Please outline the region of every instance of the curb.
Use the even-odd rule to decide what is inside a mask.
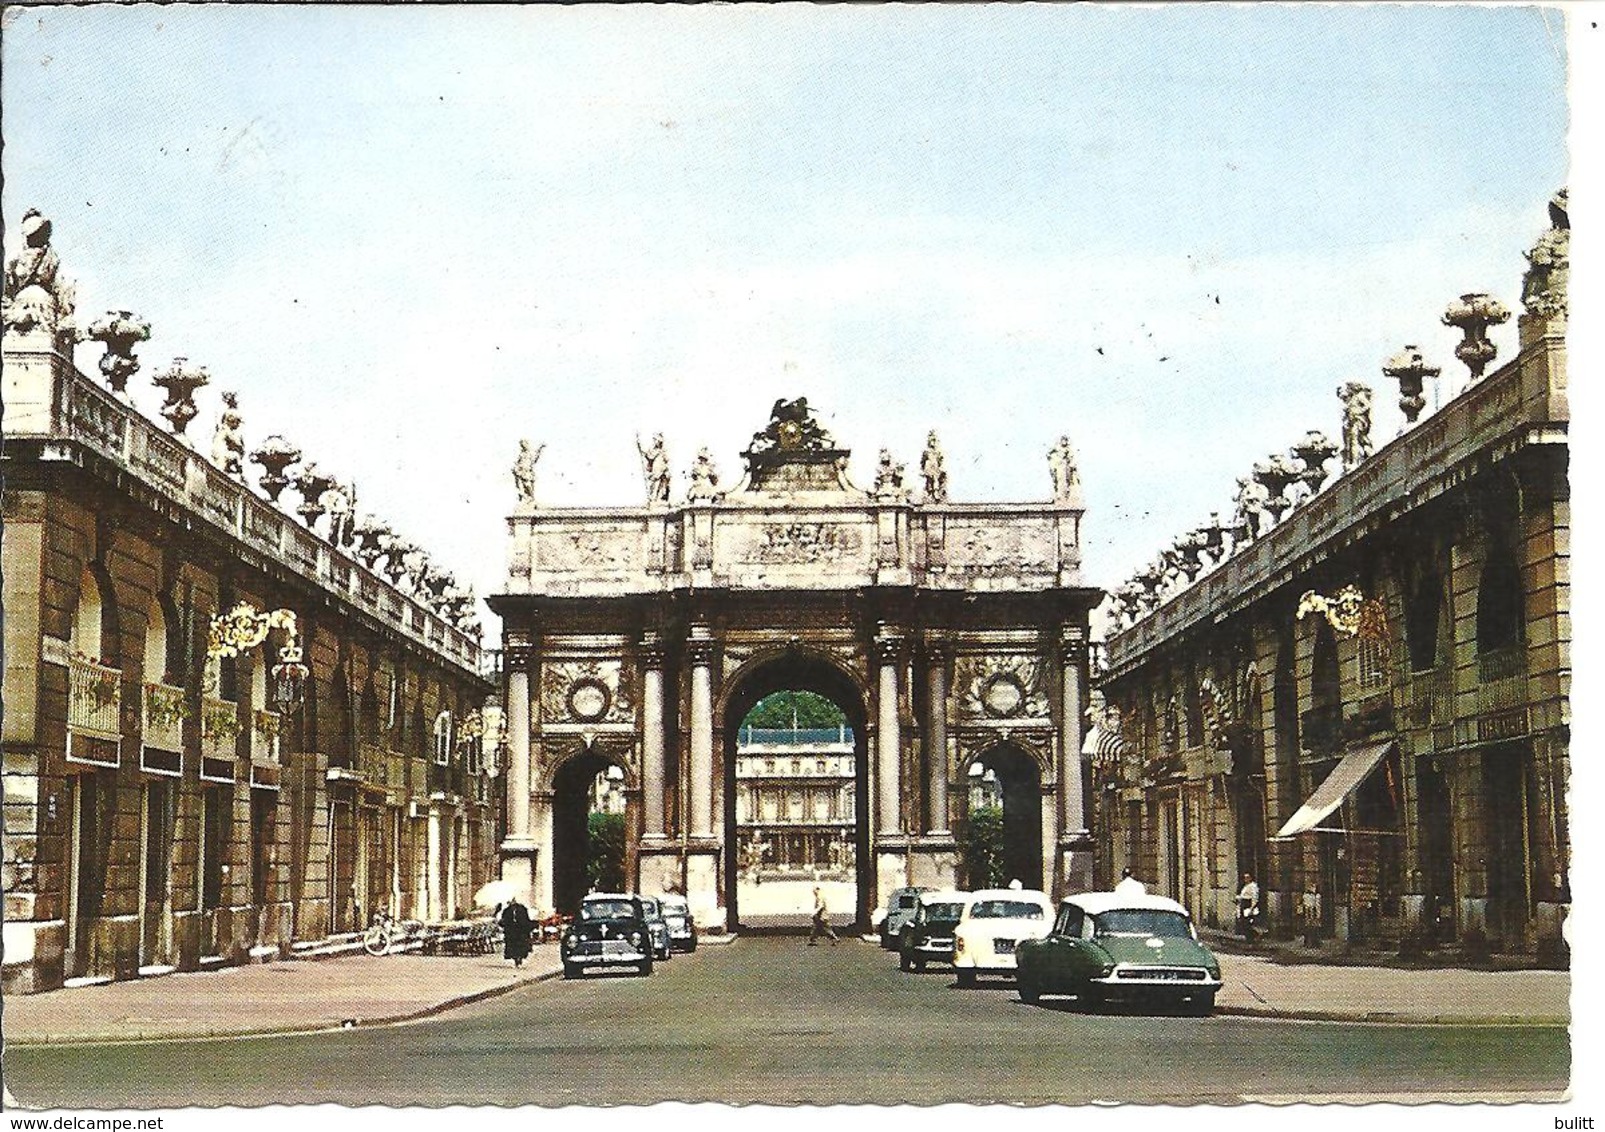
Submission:
[[[1568,1026],[1571,1019],[1512,1015],[1480,1016],[1466,1016],[1443,1014],[1415,1014],[1395,1012],[1352,1012],[1305,1010],[1279,1010],[1267,1008],[1216,1004],[1215,1015],[1290,1021],[1304,1021],[1347,1024],[1476,1026],[1497,1027],[1545,1027]]]

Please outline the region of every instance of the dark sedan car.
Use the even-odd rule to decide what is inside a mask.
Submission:
[[[660,898],[664,919],[669,929],[671,945],[675,949],[690,952],[696,952],[698,940],[695,923],[684,896],[667,895]]]
[[[1199,940],[1185,906],[1165,897],[1108,893],[1085,893],[1064,899],[1051,931],[1045,938],[1020,942],[1016,950],[1016,974],[1020,999],[1034,1003],[1041,995],[1074,995],[1085,1009],[1109,1000],[1138,1001],[1183,1008],[1205,1016],[1211,1012],[1222,981],[1218,961]]]
[[[969,893],[957,891],[921,892],[918,906],[912,919],[903,926],[899,938],[900,968],[905,971],[922,971],[928,961],[953,962],[954,930],[962,917]]]
[[[652,974],[654,960],[651,930],[639,897],[627,894],[593,894],[584,898],[578,914],[563,935],[560,947],[564,978],[578,978],[589,967],[634,966],[643,976]]]

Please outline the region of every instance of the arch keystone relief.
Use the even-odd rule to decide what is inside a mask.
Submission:
[[[663,499],[661,469],[633,506],[520,507],[511,515],[507,585],[489,601],[502,618],[508,655],[509,767],[509,837],[502,850],[504,877],[529,892],[531,907],[548,912],[575,898],[571,864],[585,794],[570,779],[581,772],[621,775],[628,882],[642,891],[682,891],[705,930],[735,926],[759,914],[741,903],[742,886],[796,842],[799,799],[778,800],[761,779],[767,765],[831,777],[833,836],[827,865],[850,891],[859,922],[897,886],[964,884],[958,837],[977,798],[971,779],[992,771],[1011,821],[1013,868],[1057,894],[1091,884],[1081,757],[1086,655],[1062,642],[1086,639],[1088,614],[1103,594],[1080,583],[1080,494],[1022,503],[964,503],[960,483],[935,494],[858,488],[849,474],[851,453],[820,428],[805,400],[779,401],[742,456],[745,474],[726,491],[693,490],[684,500]],[[780,691],[810,692],[835,704],[844,720],[819,758],[766,757],[764,744],[796,741],[774,733],[741,736],[742,721],[764,697]]]

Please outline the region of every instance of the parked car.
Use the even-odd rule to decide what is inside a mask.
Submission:
[[[668,927],[671,947],[675,949],[690,952],[696,951],[698,942],[696,927],[685,898],[680,896],[666,895],[659,898],[664,920]]]
[[[1199,940],[1187,910],[1175,900],[1147,894],[1131,895],[1100,891],[1073,896],[1063,900],[1051,930],[1043,939],[1021,942],[1016,953],[1018,994],[1024,1002],[1035,1002],[1043,995],[1074,995],[1085,1008],[1094,1008],[1107,1000],[1148,1001],[1208,1015],[1222,983],[1218,960]]]
[[[642,895],[638,897],[650,929],[654,958],[661,961],[666,961],[672,957],[670,930],[663,914],[659,898]]]
[[[650,930],[640,899],[630,894],[593,894],[584,898],[578,913],[563,935],[560,946],[564,978],[579,978],[588,967],[634,966],[642,975],[651,975],[653,968],[653,954]]]
[[[900,968],[905,971],[922,971],[929,961],[953,962],[954,932],[971,894],[959,891],[927,891],[920,894],[914,917],[902,927],[899,940]]]
[[[1043,891],[1023,889],[979,890],[971,894],[954,932],[953,962],[960,987],[972,987],[980,974],[1011,974],[1015,968],[1015,950],[1019,941],[1038,938],[1047,934],[1052,922],[1052,903]]]
[[[887,949],[897,948],[902,928],[914,915],[917,909],[919,894],[929,890],[925,885],[897,888],[889,895],[887,903],[873,912],[871,918],[872,927],[879,933],[881,947]]]

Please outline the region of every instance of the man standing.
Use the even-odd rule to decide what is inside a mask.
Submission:
[[[1236,899],[1238,914],[1238,928],[1247,943],[1251,944],[1255,942],[1255,922],[1260,913],[1260,890],[1251,873],[1245,871],[1242,875],[1242,884]]]
[[[516,895],[512,895],[499,915],[499,922],[504,938],[504,957],[513,960],[515,967],[521,967],[523,961],[530,954],[533,923],[528,911]]]
[[[828,921],[827,913],[828,909],[820,888],[816,885],[813,890],[814,904],[811,935],[808,941],[808,946],[815,946],[822,935],[828,936],[833,946],[838,942],[839,938]]]

